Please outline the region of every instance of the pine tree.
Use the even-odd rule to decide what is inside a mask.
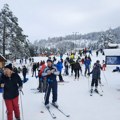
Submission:
[[[4,55],[2,56],[6,56],[6,53],[4,52],[9,51],[11,53],[11,57],[14,58],[18,58],[28,56],[30,55],[29,49],[29,45],[27,40],[27,36],[23,34],[23,30],[22,29],[19,25],[18,22],[18,18],[14,16],[12,12],[9,8],[9,5],[7,4],[6,3],[0,13],[0,41],[1,39],[0,43],[1,47],[0,52]]]

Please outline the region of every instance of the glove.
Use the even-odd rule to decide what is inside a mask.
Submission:
[[[19,87],[19,91],[22,91],[22,87]]]
[[[55,69],[53,69],[52,68],[51,73],[54,73],[55,71]]]
[[[1,88],[4,88],[4,84],[1,84]]]
[[[50,71],[46,73],[49,75],[51,75],[52,72]]]

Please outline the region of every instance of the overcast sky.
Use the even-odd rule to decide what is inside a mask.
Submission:
[[[111,27],[114,28],[120,26],[120,0],[0,0],[0,10],[3,6],[3,4],[8,3],[15,16],[18,17],[20,26],[23,28],[25,35],[26,33],[29,37],[30,41],[35,41],[33,40],[39,39],[57,36],[63,36],[68,34],[72,34],[74,32],[78,32],[83,34],[86,33],[97,31],[105,30]]]

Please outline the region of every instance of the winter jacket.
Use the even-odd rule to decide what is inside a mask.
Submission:
[[[61,72],[62,72],[62,68],[63,68],[62,62],[58,62],[56,66],[58,71]]]
[[[70,57],[70,59],[74,59],[74,55],[72,54]]]
[[[96,63],[95,62],[92,72],[89,74],[92,74],[92,79],[96,79],[96,80],[100,79],[101,69],[101,65]]]
[[[75,64],[75,61],[72,59],[70,59],[70,65]]]
[[[65,67],[69,67],[69,62],[66,60],[65,59],[64,65]]]
[[[22,87],[22,83],[21,79],[19,75],[15,73],[12,73],[11,78],[7,77],[4,75],[2,75],[2,80],[1,78],[0,84],[4,83],[2,84],[6,85],[4,87],[4,91],[3,96],[5,100],[9,99],[13,99],[19,95],[19,90],[18,92],[19,87]]]
[[[37,65],[35,64],[33,64],[33,69],[32,67],[33,71],[36,71],[37,67]]]
[[[27,74],[27,68],[25,66],[22,71],[23,75],[26,74]]]
[[[77,61],[74,65],[74,70],[81,70],[81,67],[79,63]]]
[[[91,61],[90,59],[87,59],[84,61],[85,67],[90,67]]]
[[[48,83],[52,82],[56,82],[57,80],[56,81],[56,76],[59,75],[59,72],[55,66],[50,66],[52,67],[46,67],[43,73],[42,74],[43,77],[47,77],[47,81]],[[53,71],[51,75],[48,75],[48,72],[52,71]]]
[[[46,67],[46,66],[47,65],[43,64],[40,69],[39,74],[38,76],[41,77],[43,72]]]

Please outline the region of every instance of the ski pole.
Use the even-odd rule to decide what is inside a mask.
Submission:
[[[22,90],[20,90],[20,97],[21,107],[22,119],[24,120],[24,113],[23,108],[22,97],[21,92],[24,96],[24,94]]]
[[[97,79],[99,80],[99,85],[101,89],[102,93],[103,91],[102,86],[101,79]]]
[[[103,92],[102,85],[100,83],[99,87],[100,86],[102,92]]]
[[[90,87],[89,81],[89,77],[91,76],[88,76],[88,91],[89,89],[89,85]]]
[[[106,81],[106,82],[108,86],[108,82],[104,72],[102,70],[104,77],[104,78]]]
[[[20,91],[22,94],[23,96],[24,94],[22,90],[21,89]]]
[[[4,120],[4,99],[2,99],[2,120]],[[4,95],[4,88],[2,88],[2,95]]]

